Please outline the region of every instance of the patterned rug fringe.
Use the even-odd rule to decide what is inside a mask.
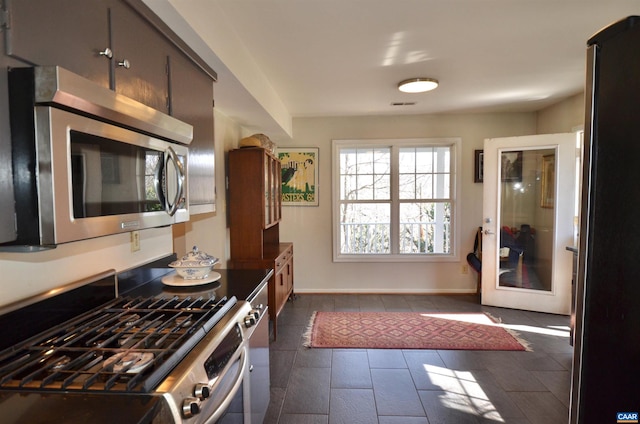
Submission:
[[[314,311],[312,314],[306,329],[304,333],[303,334],[303,346],[308,348],[312,348],[311,344],[313,329],[317,312],[318,311]]]
[[[515,330],[503,327],[503,322],[501,317],[496,317],[491,314],[487,312],[483,312],[486,315],[497,324],[498,324],[513,337],[524,347],[527,352],[534,351],[531,347],[529,342],[522,338],[519,332]]]
[[[506,331],[514,337],[514,339],[524,347],[525,351],[530,352],[534,350],[530,347],[530,343],[521,337],[520,333],[512,329],[502,327],[506,330]]]
[[[502,320],[500,317],[496,317],[491,314],[487,312],[483,312],[484,314],[497,324],[502,324]]]

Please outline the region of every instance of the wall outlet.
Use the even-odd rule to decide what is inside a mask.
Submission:
[[[139,231],[132,231],[130,234],[131,248],[131,252],[135,252],[140,250],[140,240]]]
[[[462,264],[461,269],[461,273],[464,274],[468,274],[469,272],[469,268],[468,264]]]

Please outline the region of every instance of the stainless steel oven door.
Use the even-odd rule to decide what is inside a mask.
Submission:
[[[220,385],[214,391],[212,400],[220,399],[208,406],[208,410],[202,412],[203,416],[211,414],[205,422],[208,424],[218,423],[219,424],[246,424],[250,423],[250,416],[247,409],[248,403],[247,394],[249,369],[249,356],[247,347],[244,345],[241,350],[240,357],[235,361],[227,372],[221,378]]]
[[[156,394],[161,394],[165,399],[172,412],[174,422],[194,424],[231,423],[251,423],[249,380],[250,359],[249,344],[246,332],[246,320],[252,308],[247,301],[238,301],[188,354],[178,364],[156,389]]]

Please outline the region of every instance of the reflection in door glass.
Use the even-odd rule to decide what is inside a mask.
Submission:
[[[555,149],[537,149],[539,150],[501,151],[500,213],[499,286],[548,291],[552,291],[552,270],[554,219],[555,177]]]

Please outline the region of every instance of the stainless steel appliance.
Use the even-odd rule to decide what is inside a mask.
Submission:
[[[188,148],[193,132],[192,126],[141,104],[58,67],[13,68],[9,72],[9,88],[13,167],[13,180],[16,203],[17,240],[9,244],[0,245],[1,249],[40,248],[78,240],[182,222],[189,220],[187,169],[189,165]]]
[[[635,185],[640,178],[640,170],[636,159],[640,153],[640,37],[640,16],[632,16],[613,24],[594,35],[588,42],[584,157],[583,166],[581,221],[576,288],[576,318],[570,423],[635,422],[640,405],[638,385],[640,374],[640,321],[638,267],[640,229],[637,212],[640,205],[640,192]]]
[[[199,423],[263,422],[251,421],[250,358],[250,337],[263,314],[262,307],[253,308],[249,302],[235,297],[209,295],[191,296],[158,294],[150,296],[115,296],[115,280],[111,272],[86,282],[80,282],[62,289],[63,295],[33,299],[3,308],[0,325],[9,329],[0,343],[0,415],[5,423],[37,422],[96,423]],[[265,274],[263,288],[270,274]]]

